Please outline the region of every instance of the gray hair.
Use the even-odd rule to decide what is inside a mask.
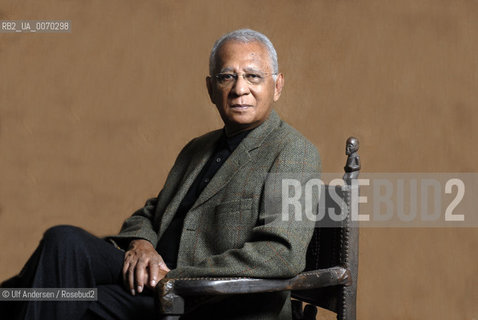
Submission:
[[[271,62],[272,69],[274,74],[278,74],[278,60],[276,51],[272,43],[268,38],[268,37],[261,33],[250,29],[239,29],[226,34],[225,34],[215,42],[210,54],[209,61],[209,69],[210,75],[213,75],[214,71],[216,67],[216,54],[219,48],[226,42],[232,40],[247,43],[256,41],[262,43],[266,48],[268,52]]]

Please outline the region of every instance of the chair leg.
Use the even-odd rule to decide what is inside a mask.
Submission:
[[[302,302],[298,300],[293,300],[291,301],[292,309],[292,319],[295,320],[315,320],[316,318],[317,313],[317,309],[314,305],[308,304],[307,303],[303,309],[302,306]]]
[[[304,320],[315,320],[317,315],[317,308],[314,306],[310,304],[307,304],[304,309]]]
[[[292,316],[292,320],[303,320],[303,315],[302,302],[298,300],[291,300]]]

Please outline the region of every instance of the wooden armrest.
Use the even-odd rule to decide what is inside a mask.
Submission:
[[[158,286],[157,294],[160,304],[160,309],[163,314],[181,314],[184,309],[184,302],[183,297],[188,296],[210,296],[236,294],[241,294],[295,290],[304,290],[337,285],[350,285],[352,282],[350,271],[342,267],[332,267],[332,268],[310,271],[302,273],[290,279],[265,279],[233,277],[229,278],[165,278],[161,280]]]
[[[215,295],[240,294],[281,291],[290,290],[304,290],[322,287],[338,285],[349,285],[351,282],[350,272],[346,269],[341,267],[332,267],[332,268],[316,270],[302,273],[290,279],[268,279],[246,278],[235,277],[229,278],[166,278],[161,281],[160,286],[168,288],[165,293],[173,291],[175,294],[187,296],[196,295]]]
[[[160,313],[165,314],[182,314],[184,311],[184,296],[212,296],[232,294],[239,294],[269,292],[291,290],[304,290],[339,285],[351,285],[352,279],[349,270],[341,267],[332,267],[332,268],[310,271],[301,273],[294,277],[289,279],[267,279],[245,278],[179,278],[175,279],[165,278],[158,283],[157,296]]]

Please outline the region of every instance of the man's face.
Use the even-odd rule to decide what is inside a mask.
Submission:
[[[226,127],[227,135],[254,128],[266,120],[272,108],[272,104],[279,99],[284,82],[282,74],[278,74],[275,83],[272,77],[273,70],[267,50],[264,45],[259,42],[244,43],[236,41],[228,41],[221,46],[216,55],[216,68],[215,73],[206,79],[210,99],[216,106]],[[215,76],[219,75],[219,79]]]

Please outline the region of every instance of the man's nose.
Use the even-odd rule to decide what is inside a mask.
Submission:
[[[244,78],[243,76],[239,75],[238,75],[237,79],[234,83],[231,91],[236,95],[239,96],[244,95],[250,93],[250,89],[249,84]]]

